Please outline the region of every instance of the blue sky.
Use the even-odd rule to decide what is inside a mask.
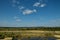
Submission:
[[[27,26],[25,27],[36,26],[60,26],[60,0],[0,0],[0,26],[11,27],[24,27]]]

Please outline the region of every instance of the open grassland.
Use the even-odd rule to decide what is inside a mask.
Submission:
[[[32,37],[54,37],[58,39],[56,40],[60,39],[60,28],[0,28],[0,36],[1,38],[5,38],[9,37],[18,36],[18,38],[22,38],[27,37],[25,38],[29,37],[27,38]]]

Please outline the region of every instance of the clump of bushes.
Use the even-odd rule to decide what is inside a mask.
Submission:
[[[6,37],[4,35],[0,35],[0,39],[4,39]]]

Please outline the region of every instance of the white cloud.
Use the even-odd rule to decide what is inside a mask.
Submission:
[[[45,7],[47,5],[45,3],[43,4],[39,2],[37,2],[32,6],[37,7]]]
[[[22,21],[18,16],[14,16],[15,21],[19,22]]]
[[[36,9],[33,10],[27,9],[23,11],[24,16],[26,14],[31,14],[37,11],[36,10]]]
[[[40,7],[45,7],[47,5],[45,4],[41,4]]]
[[[21,11],[24,15],[27,14],[31,14],[37,12],[37,10],[36,9],[30,10],[31,9],[26,9],[24,5],[23,7],[22,4],[20,5],[19,6],[20,2],[19,0],[12,0],[13,4],[12,3],[13,7],[17,7],[16,8],[20,10],[18,11]],[[46,5],[44,2],[43,5],[40,1],[44,1],[43,0],[39,0],[39,1],[40,2],[36,2],[31,6],[36,7],[45,7]]]
[[[21,10],[25,8],[24,6],[19,6],[17,7]]]
[[[37,7],[42,3],[39,2],[37,2],[32,5],[36,7]]]
[[[32,11],[37,12],[37,10],[35,9]]]

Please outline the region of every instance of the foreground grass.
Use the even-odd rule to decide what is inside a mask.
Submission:
[[[60,27],[1,27],[0,30],[0,37],[2,38],[9,37],[18,36],[19,38],[26,37],[56,37],[53,35],[60,35]]]

